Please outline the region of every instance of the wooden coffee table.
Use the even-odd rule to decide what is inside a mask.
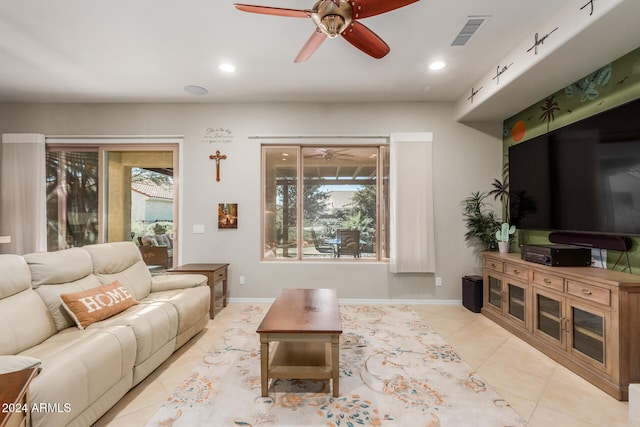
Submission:
[[[261,366],[262,396],[267,398],[269,379],[332,379],[333,397],[339,397],[339,340],[342,328],[336,289],[284,289],[276,299],[257,330],[260,335],[261,349]],[[273,341],[272,352],[270,357],[270,345]]]

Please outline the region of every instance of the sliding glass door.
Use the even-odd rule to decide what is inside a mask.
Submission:
[[[123,241],[156,234],[172,234],[174,227],[174,202],[173,151],[137,151],[109,150],[104,152],[106,169],[106,183],[105,212],[106,216],[105,233],[105,241]],[[163,233],[155,233],[163,227]]]
[[[46,195],[47,217],[47,251],[53,251],[69,247],[81,246],[99,242],[99,236],[98,220],[99,216],[99,196],[98,153],[97,149],[84,151],[46,151]]]
[[[85,146],[81,147],[52,145],[47,147],[47,200],[48,250],[51,251],[101,242],[133,241],[140,245],[145,237],[155,242],[166,237],[170,240],[162,242],[170,247],[170,258],[177,259],[175,240],[177,229],[177,189],[173,182],[177,177],[177,144],[166,144],[149,146],[148,145]]]

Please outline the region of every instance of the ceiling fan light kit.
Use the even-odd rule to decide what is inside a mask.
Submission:
[[[290,17],[310,17],[317,27],[296,57],[294,62],[302,62],[307,60],[319,47],[327,37],[334,38],[340,35],[356,48],[376,59],[382,58],[389,53],[390,48],[382,39],[366,26],[357,20],[385,13],[406,6],[420,0],[390,0],[386,1],[374,0],[318,0],[311,9],[291,9],[242,4],[234,4],[237,9],[245,12]]]
[[[314,6],[309,15],[319,29],[331,38],[335,38],[345,30],[352,23],[352,6],[348,1],[344,0],[335,1],[319,0]]]

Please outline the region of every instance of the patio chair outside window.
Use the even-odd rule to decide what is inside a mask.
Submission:
[[[343,255],[353,255],[355,259],[360,257],[360,231],[358,230],[339,229],[337,232],[338,245],[337,254],[338,258]]]
[[[155,237],[151,236],[145,236],[143,237],[138,237],[139,247],[144,263],[149,266],[159,266],[165,269],[172,267],[172,251],[169,245],[159,245]]]
[[[320,253],[329,253],[335,256],[335,246],[324,241],[319,239],[318,238],[314,229],[312,227],[311,232],[314,243],[315,249]]]

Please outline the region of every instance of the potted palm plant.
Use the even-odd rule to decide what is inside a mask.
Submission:
[[[465,224],[467,228],[465,235],[465,240],[470,243],[478,246],[482,250],[490,250],[494,251],[498,249],[498,245],[495,233],[502,223],[493,210],[488,207],[485,200],[489,195],[485,192],[474,192],[468,197],[461,201],[461,205]]]

